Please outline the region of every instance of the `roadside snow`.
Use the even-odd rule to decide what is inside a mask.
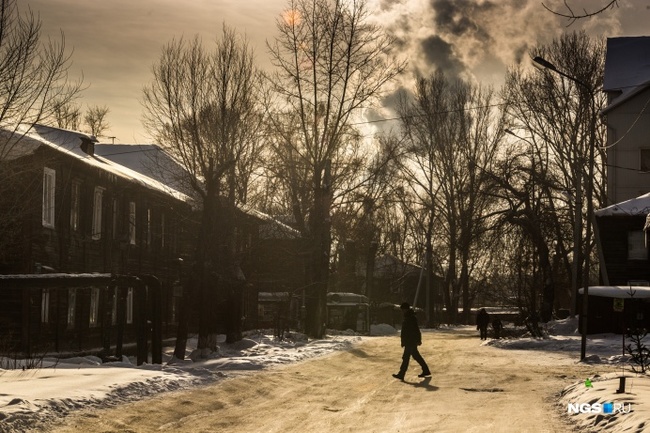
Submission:
[[[588,431],[593,433],[610,432],[650,431],[650,375],[637,374],[630,368],[630,357],[623,349],[630,341],[625,341],[623,335],[609,334],[588,335],[584,363],[597,367],[599,365],[614,365],[620,367],[620,371],[616,373],[598,374],[568,386],[562,392],[558,402],[558,410],[570,418],[572,423],[578,427],[580,431]],[[568,319],[550,323],[546,328],[549,335],[544,339],[530,338],[487,340],[482,344],[509,350],[521,350],[530,353],[545,354],[537,358],[539,363],[556,362],[561,358],[554,356],[560,353],[575,354],[575,359],[579,358],[581,343],[581,336],[578,332],[577,319]],[[620,389],[621,377],[625,377],[625,392],[616,392]],[[650,346],[650,341],[645,341],[646,346]]]
[[[166,391],[181,389],[212,382],[231,375],[245,374],[276,365],[291,363],[340,350],[347,350],[368,337],[356,335],[353,331],[340,332],[322,340],[308,340],[303,334],[295,333],[282,340],[274,339],[270,330],[248,334],[244,340],[231,345],[220,342],[219,352],[206,359],[198,358],[196,352],[188,351],[185,361],[172,358],[173,348],[166,349],[163,365],[144,365],[137,367],[131,359],[125,357],[119,362],[103,363],[96,357],[63,359],[45,358],[41,367],[36,369],[8,369],[13,360],[0,359],[0,432],[20,432],[62,416],[76,409],[91,407],[109,407]],[[650,376],[633,374],[629,367],[627,355],[622,353],[622,336],[613,334],[589,336],[587,362],[592,365],[620,365],[621,374],[596,375],[590,379],[592,387],[583,382],[568,384],[558,401],[558,411],[565,413],[579,428],[594,432],[640,431],[650,417]],[[534,356],[538,363],[575,363],[580,350],[580,335],[575,333],[576,323],[567,319],[548,326],[549,337],[544,339],[526,338],[489,339],[481,344],[512,351],[519,356]],[[371,327],[371,335],[395,335],[399,332],[390,325],[381,324]],[[616,394],[621,375],[626,376],[626,393]],[[604,413],[605,403],[618,404],[611,413]],[[196,340],[189,340],[188,348],[196,348]],[[579,409],[577,414],[568,413],[571,407]]]

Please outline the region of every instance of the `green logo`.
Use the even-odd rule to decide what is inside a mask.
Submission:
[[[588,377],[585,381],[585,385],[588,389],[589,388],[593,387],[592,382]]]

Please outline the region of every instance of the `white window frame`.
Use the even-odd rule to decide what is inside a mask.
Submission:
[[[79,230],[80,216],[80,200],[81,184],[77,181],[73,181],[71,185],[70,208],[70,228],[74,231]]]
[[[89,327],[95,327],[99,325],[99,313],[100,293],[100,289],[96,287],[91,287],[90,298]]]
[[[128,237],[130,245],[136,245],[136,203],[132,201],[129,202],[128,226]]]
[[[41,305],[41,323],[49,323],[50,295],[50,289],[46,288],[42,290]]]
[[[42,226],[49,228],[55,228],[55,206],[56,184],[56,170],[44,166],[43,183],[43,191],[42,214]]]
[[[100,240],[102,235],[102,225],[103,203],[103,195],[105,188],[97,186],[94,190],[93,201],[93,209],[92,232],[92,240]]]

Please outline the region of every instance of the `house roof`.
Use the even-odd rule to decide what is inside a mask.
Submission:
[[[635,299],[650,298],[650,287],[646,286],[589,286],[588,292],[590,296],[607,297],[614,298]],[[584,294],[584,287],[578,290],[580,294]]]
[[[168,153],[159,146],[155,144],[113,144],[99,143],[95,145],[95,154],[100,156],[120,165],[147,176],[186,194],[192,196],[193,192],[188,183],[189,176],[185,168]]]
[[[259,236],[263,239],[297,239],[301,237],[301,233],[297,230],[281,222],[269,215],[252,208],[249,205],[241,204],[237,207],[244,213],[255,218],[261,222],[259,229]]]
[[[650,214],[650,193],[645,194],[640,196],[623,202],[617,203],[595,211],[594,213],[596,217],[617,216],[642,216]]]
[[[96,142],[94,137],[80,132],[51,127],[43,125],[36,124],[32,126],[21,125],[11,138],[14,142],[9,153],[6,158],[10,160],[32,154],[41,147],[45,146],[88,165],[109,173],[128,181],[188,203],[193,202],[189,196],[163,183],[144,174],[96,154],[92,155],[85,152],[81,149],[81,141]]]
[[[622,37],[608,38],[605,65],[603,90],[609,93],[620,92],[602,112],[605,113],[642,91],[650,87],[650,36],[640,36],[636,37]]]
[[[175,189],[181,191],[190,196],[194,194],[188,182],[190,176],[183,166],[159,146],[154,144],[137,145],[119,144],[102,144],[95,145],[95,153],[103,157],[137,172],[141,173]],[[262,239],[295,239],[301,237],[300,232],[270,216],[248,206],[241,204],[237,206],[240,211],[260,221],[259,234]]]

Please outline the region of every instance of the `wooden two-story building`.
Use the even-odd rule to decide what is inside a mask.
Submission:
[[[94,151],[96,139],[85,134],[35,124],[15,132],[3,131],[3,158],[0,162],[0,275],[0,331],[5,347],[28,353],[36,351],[76,352],[115,345],[118,335],[128,341],[136,341],[137,324],[147,323],[154,298],[161,304],[154,308],[160,312],[158,332],[165,335],[174,334],[181,290],[178,286],[180,265],[187,254],[187,233],[192,201],[189,196],[141,173],[97,155]],[[41,275],[37,283],[28,283],[35,275]],[[152,294],[152,281],[156,281],[155,298]],[[147,306],[138,305],[138,299]]]

